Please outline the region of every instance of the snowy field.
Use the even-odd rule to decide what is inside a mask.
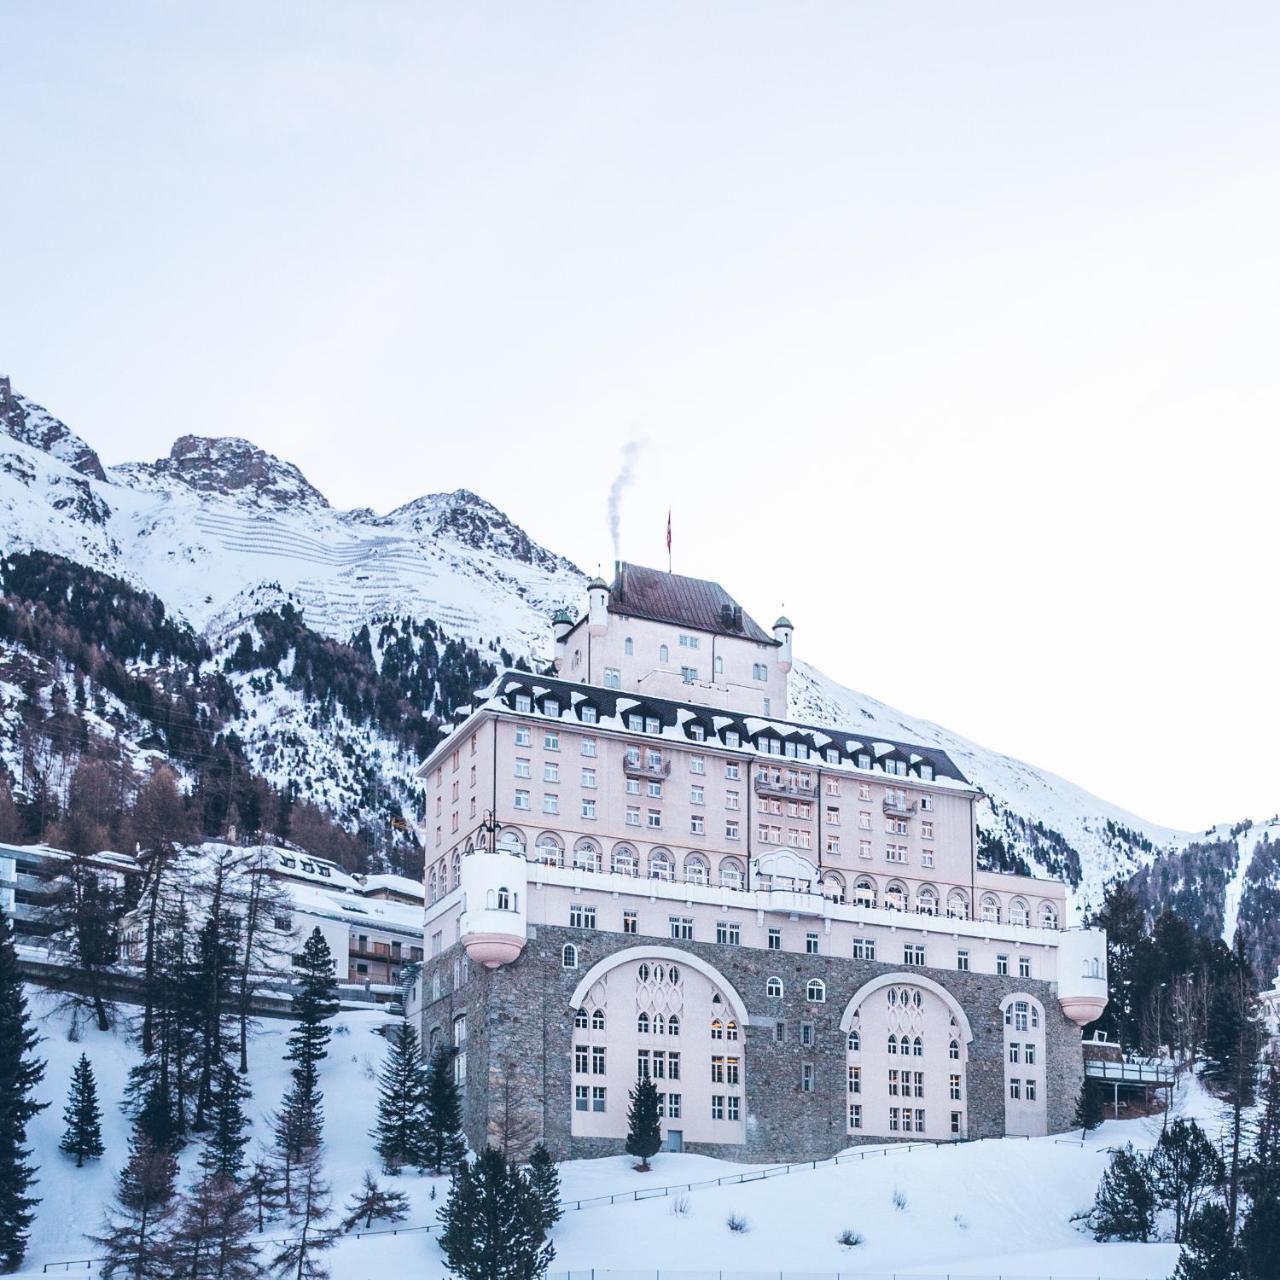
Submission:
[[[596,1280],[655,1280],[655,1271],[728,1273],[1044,1277],[1110,1277],[1114,1280],[1164,1280],[1174,1271],[1178,1250],[1173,1244],[1097,1244],[1073,1225],[1071,1215],[1089,1208],[1110,1147],[1128,1141],[1146,1149],[1154,1143],[1158,1121],[1107,1122],[1083,1145],[1050,1139],[990,1141],[951,1147],[905,1150],[752,1182],[568,1212],[555,1230],[554,1272],[597,1272]],[[42,1196],[24,1276],[63,1273],[44,1264],[89,1259],[99,1252],[84,1233],[96,1231],[126,1149],[129,1122],[118,1112],[128,1070],[138,1055],[123,1036],[87,1029],[72,1044],[48,994],[32,990],[31,1001],[45,1039],[39,1050],[49,1063],[40,1097],[53,1103],[31,1126]],[[376,1011],[340,1013],[323,1075],[326,1117],[326,1168],[339,1210],[366,1169],[378,1170],[369,1132],[375,1122],[377,1073],[386,1043],[376,1029],[390,1019]],[[636,1174],[628,1157],[568,1162],[560,1167],[566,1201],[720,1178],[753,1168],[687,1154],[657,1156],[651,1174]],[[438,1248],[426,1232],[344,1239],[331,1254],[333,1280],[376,1280],[403,1275],[429,1280],[446,1275]],[[70,1072],[81,1051],[88,1053],[97,1077],[107,1155],[81,1171],[57,1150]],[[281,1057],[290,1024],[267,1021],[251,1048],[254,1133],[269,1142],[269,1119],[289,1082]],[[412,1199],[406,1226],[433,1223],[448,1181],[409,1174],[394,1180]],[[1217,1127],[1213,1104],[1193,1084],[1184,1086],[1176,1110]],[[860,1246],[843,1248],[836,1237],[848,1228],[864,1238]],[[730,1214],[747,1220],[748,1231],[736,1235],[725,1226]],[[184,1172],[189,1178],[197,1152],[184,1152]],[[288,1233],[280,1222],[268,1234]]]

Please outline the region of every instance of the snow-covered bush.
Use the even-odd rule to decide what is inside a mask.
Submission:
[[[851,1229],[845,1228],[837,1237],[837,1243],[846,1248],[853,1248],[861,1245],[864,1241],[864,1237],[859,1233]]]
[[[746,1219],[732,1213],[727,1220],[726,1224],[731,1232],[738,1234],[743,1234],[747,1233],[749,1229],[749,1225]]]
[[[908,1207],[908,1200],[904,1193],[899,1189],[895,1187],[893,1191],[891,1199],[893,1205],[896,1210],[905,1212]]]

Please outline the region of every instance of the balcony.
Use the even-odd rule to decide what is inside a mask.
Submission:
[[[883,800],[883,813],[892,816],[912,816],[918,811],[918,802],[902,802],[895,796],[886,795]]]
[[[758,775],[753,778],[754,792],[760,796],[791,798],[815,799],[818,793],[812,784],[807,785],[783,780],[774,780]]]
[[[623,763],[623,771],[626,776],[645,779],[664,780],[670,776],[671,768],[670,762],[661,760],[654,762],[624,756]]]

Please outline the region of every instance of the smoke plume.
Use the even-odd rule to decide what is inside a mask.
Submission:
[[[608,516],[614,556],[615,561],[621,559],[620,540],[620,523],[621,501],[626,491],[633,483],[636,463],[642,448],[642,440],[630,440],[623,446],[621,467],[610,488],[608,500]]]

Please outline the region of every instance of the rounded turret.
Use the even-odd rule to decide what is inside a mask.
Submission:
[[[555,642],[559,644],[563,643],[572,629],[574,620],[570,611],[563,607],[556,610],[552,617],[553,633]]]
[[[469,958],[490,970],[514,962],[519,956],[527,943],[527,913],[526,909],[527,863],[522,852],[499,849],[492,851],[478,850],[463,856],[461,869],[464,909],[461,921],[461,940]]]
[[[609,587],[597,576],[588,584],[589,616],[589,633],[593,636],[601,636],[606,633],[608,625],[608,613]]]
[[[778,658],[778,665],[783,673],[789,673],[792,668],[793,663],[792,640],[794,628],[792,622],[783,614],[775,622],[773,628],[773,636],[779,647]]]
[[[1062,931],[1059,944],[1058,998],[1063,1012],[1067,1018],[1082,1028],[1100,1017],[1108,1002],[1106,935],[1101,929],[1076,928]]]

